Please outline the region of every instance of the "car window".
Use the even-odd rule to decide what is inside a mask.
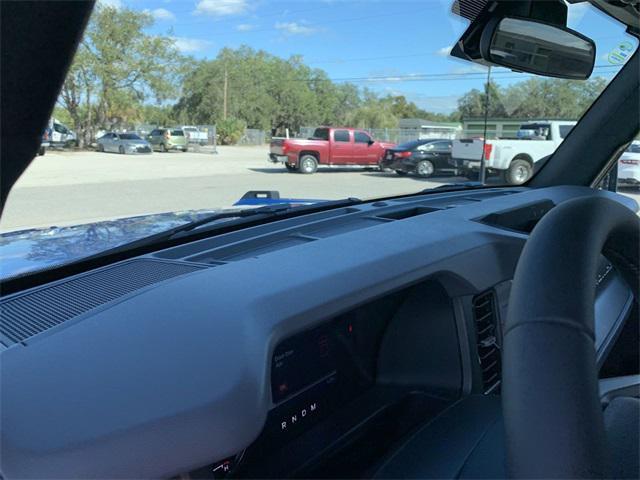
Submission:
[[[450,55],[469,25],[469,19],[450,7],[454,0],[401,2],[397,1],[259,0],[97,0],[48,120],[55,144],[74,143],[52,157],[35,158],[14,188],[0,222],[0,234],[50,226],[109,221],[135,215],[226,209],[252,191],[279,192],[280,197],[321,202],[354,197],[365,200],[399,195],[478,180],[489,186],[520,185],[539,173],[542,158],[554,159],[553,152],[637,50],[638,39],[621,23],[599,10],[594,1],[562,2],[568,15],[557,20],[596,42],[597,58],[592,75],[586,81],[551,78],[463,61]],[[327,165],[352,164],[375,169],[389,156],[408,151],[440,152],[445,141],[447,161],[437,161],[433,174],[416,182],[416,174],[341,168],[327,174]],[[27,264],[41,267],[40,257],[53,264],[91,248],[102,249],[151,233],[147,224],[79,248],[51,235],[52,246],[34,247]],[[113,151],[114,132],[137,133],[153,144],[153,150],[171,146],[165,135],[185,149],[188,140],[194,147],[174,155],[129,157],[99,154],[95,146],[101,133],[107,151]],[[298,171],[302,152],[315,155],[306,161],[314,177],[283,174]],[[126,180],[133,175],[137,181],[135,202],[131,202]],[[380,142],[380,148],[364,148],[369,138]],[[89,202],[64,201],[90,194]],[[171,181],[171,196],[159,186]],[[361,146],[368,154],[349,155]],[[544,142],[548,130],[558,137]],[[10,245],[0,263],[13,254]],[[42,164],[51,175],[40,175]],[[625,158],[637,155],[633,146]],[[5,274],[19,273],[8,267]],[[535,127],[519,132],[521,126]]]
[[[350,138],[349,131],[347,130],[335,130],[334,133],[334,141],[339,142],[350,142]]]
[[[124,134],[119,134],[119,138],[125,140],[141,140],[141,139],[137,134],[127,133],[122,133]]]
[[[418,141],[412,141],[404,143],[401,144],[396,147],[398,150],[412,150],[417,148],[425,144],[425,142],[421,140],[416,140]]]
[[[354,131],[354,139],[355,143],[362,143],[367,144],[371,141],[371,137],[367,134],[363,132],[356,131],[355,133]]]
[[[312,136],[313,139],[329,141],[329,129],[327,128],[316,128]]]
[[[434,150],[439,151],[447,152],[451,150],[451,143],[449,142],[435,142],[432,144]]]
[[[560,125],[559,128],[559,132],[560,138],[564,139],[569,133],[573,128],[573,125]]]

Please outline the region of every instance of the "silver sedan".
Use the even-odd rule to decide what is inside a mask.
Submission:
[[[97,140],[97,150],[103,152],[116,152],[121,154],[142,153],[153,153],[149,143],[134,133],[122,133],[108,132]]]

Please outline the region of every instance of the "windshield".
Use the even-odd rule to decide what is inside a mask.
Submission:
[[[49,125],[53,132],[44,156],[37,156],[12,190],[0,222],[0,258],[29,256],[29,264],[4,269],[2,276],[82,257],[168,228],[157,214],[171,214],[171,226],[194,219],[193,215],[247,207],[245,193],[255,197],[252,205],[282,202],[294,205],[353,197],[367,199],[407,194],[448,185],[480,181],[480,163],[485,161],[486,185],[520,185],[533,176],[536,162],[552,154],[636,49],[637,41],[625,32],[625,26],[586,3],[569,4],[568,26],[594,40],[597,50],[595,70],[587,81],[547,78],[463,61],[450,56],[451,49],[470,23],[451,11],[451,1],[329,0],[288,1],[206,0],[98,0],[59,96]],[[148,139],[145,146],[96,141],[107,132],[128,131],[120,139]],[[436,149],[423,148],[409,159],[395,147],[412,148],[430,140],[442,140]],[[37,233],[40,243],[31,244]]]
[[[125,140],[141,140],[141,139],[138,135],[134,134],[126,133],[122,133],[124,134],[118,134],[119,138]]]

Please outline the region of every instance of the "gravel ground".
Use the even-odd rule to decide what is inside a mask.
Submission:
[[[93,152],[66,152],[48,151],[45,156],[37,157],[12,190],[0,222],[0,233],[27,228],[75,224],[139,214],[224,207],[230,206],[249,190],[278,190],[283,198],[336,199],[350,197],[368,198],[404,194],[453,182],[466,181],[456,177],[436,177],[424,179],[409,176],[401,178],[392,172],[367,171],[359,168],[321,169],[314,175],[291,174],[279,165],[270,164],[267,160],[268,147],[218,147],[218,154],[204,153],[154,153],[150,155],[123,155]],[[638,190],[625,190],[621,192],[628,194],[640,202]]]

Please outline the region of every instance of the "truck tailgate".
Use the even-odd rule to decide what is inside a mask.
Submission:
[[[283,147],[285,139],[277,138],[273,138],[270,144],[270,153],[278,155],[283,155]]]
[[[482,156],[483,144],[484,144],[483,140],[475,139],[462,139],[460,140],[454,140],[452,146],[452,152],[451,154],[453,159],[469,160],[480,161]]]

